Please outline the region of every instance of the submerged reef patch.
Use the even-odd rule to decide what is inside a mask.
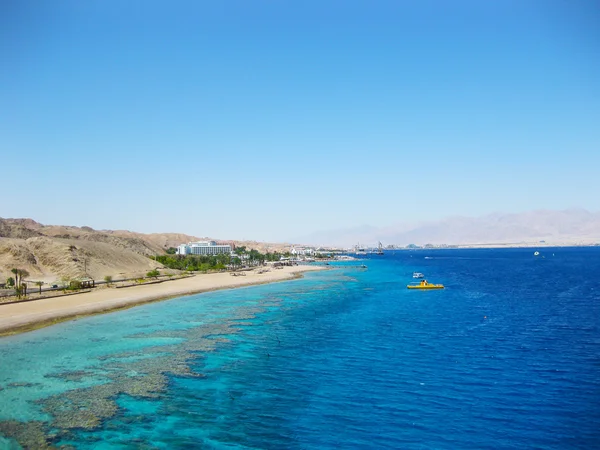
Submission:
[[[136,333],[125,337],[137,339],[177,338],[177,342],[167,342],[163,345],[154,345],[135,351],[126,351],[96,357],[95,361],[103,363],[78,370],[69,370],[49,374],[44,377],[81,384],[86,378],[96,378],[101,384],[77,388],[36,401],[44,413],[50,417],[49,421],[31,421],[27,422],[9,421],[0,422],[0,434],[16,441],[25,449],[57,448],[51,445],[69,437],[73,431],[80,429],[91,430],[96,429],[120,411],[116,400],[122,395],[146,399],[158,398],[168,386],[168,376],[191,377],[204,377],[190,368],[200,355],[213,351],[220,345],[231,342],[227,337],[240,332],[243,326],[250,326],[257,314],[264,311],[265,307],[241,307],[222,322],[207,323],[191,328],[179,330],[162,330],[146,333]],[[32,387],[40,383],[15,382],[4,386],[7,388]]]

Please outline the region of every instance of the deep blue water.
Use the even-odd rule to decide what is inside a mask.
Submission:
[[[405,251],[367,258],[368,271],[356,269],[356,263],[338,264],[334,270],[308,274],[304,280],[186,297],[88,318],[0,340],[0,420],[41,425],[49,443],[85,448],[379,448],[600,448],[600,248],[545,248],[537,258],[531,249]],[[83,429],[69,414],[58,420],[58,414],[74,402],[77,410],[99,411],[100,419]],[[445,284],[445,291],[407,291],[413,270],[423,272],[429,281]],[[15,441],[6,437],[0,443],[6,447]]]

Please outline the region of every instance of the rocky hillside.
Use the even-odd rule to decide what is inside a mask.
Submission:
[[[0,237],[23,239],[26,239],[31,237],[42,236],[34,227],[28,227],[23,224],[21,220],[16,220],[12,221],[6,220],[0,218]],[[32,221],[33,223],[37,225],[37,222]]]
[[[165,251],[169,248],[176,247],[184,243],[201,240],[206,240],[209,238],[200,238],[184,234],[176,233],[159,233],[145,234],[122,230],[108,230],[104,232],[115,237],[140,239],[146,242],[154,248],[161,249],[161,251]]]
[[[106,274],[114,277],[133,276],[144,274],[151,269],[163,267],[147,257],[159,254],[164,254],[168,248],[192,241],[210,239],[175,233],[163,233],[145,234],[122,230],[95,230],[87,226],[82,227],[55,225],[43,225],[31,219],[0,219],[0,283],[10,276],[10,270],[15,267],[26,269],[31,275],[32,280],[51,282],[67,277],[71,278],[84,276],[86,273],[95,279],[102,279]],[[270,244],[251,241],[224,241],[238,246],[242,245],[260,251],[284,251],[290,249],[288,244]]]
[[[5,280],[10,274],[10,270],[15,267],[26,269],[30,274],[31,279],[45,281],[50,283],[65,277],[70,278],[81,277],[87,274],[95,279],[101,279],[107,275],[118,277],[138,276],[154,268],[161,268],[161,265],[147,257],[164,253],[166,247],[151,239],[144,239],[142,234],[125,232],[99,231],[86,227],[43,225],[30,219],[0,219],[0,281]]]
[[[162,266],[144,255],[125,248],[106,243],[83,239],[67,239],[39,236],[26,239],[0,238],[0,280],[5,280],[10,275],[10,270],[15,267],[25,269],[30,273],[29,279],[52,283],[63,278],[74,278],[88,275],[95,279],[101,279],[107,275],[117,278],[139,276],[154,268],[161,268]]]
[[[53,238],[77,240],[82,241],[101,242],[146,256],[161,254],[165,251],[161,246],[156,245],[151,242],[136,236],[121,236],[117,235],[112,232],[97,231],[89,227],[57,226],[50,225],[34,229],[41,235]],[[4,220],[10,222],[11,219]]]

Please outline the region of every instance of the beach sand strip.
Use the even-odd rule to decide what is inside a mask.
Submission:
[[[134,286],[127,289],[104,288],[77,295],[56,297],[35,301],[0,306],[0,336],[24,332],[65,321],[89,315],[108,312],[128,308],[145,303],[204,292],[277,282],[301,277],[303,272],[326,269],[322,266],[292,266],[260,273],[256,270],[245,272],[246,276],[232,276],[228,273],[200,274],[193,277],[174,280],[165,283]]]

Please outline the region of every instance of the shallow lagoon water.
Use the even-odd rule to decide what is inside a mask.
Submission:
[[[308,274],[301,280],[190,296],[78,320],[0,340],[0,448],[20,443],[37,449],[42,442],[64,448],[453,448],[596,448],[600,441],[600,248],[582,249],[546,249],[535,259],[532,250],[427,250],[368,257],[366,271],[356,269],[356,263],[340,264],[335,270]],[[406,290],[413,271],[424,271],[429,281],[445,283],[447,290],[423,292]]]

